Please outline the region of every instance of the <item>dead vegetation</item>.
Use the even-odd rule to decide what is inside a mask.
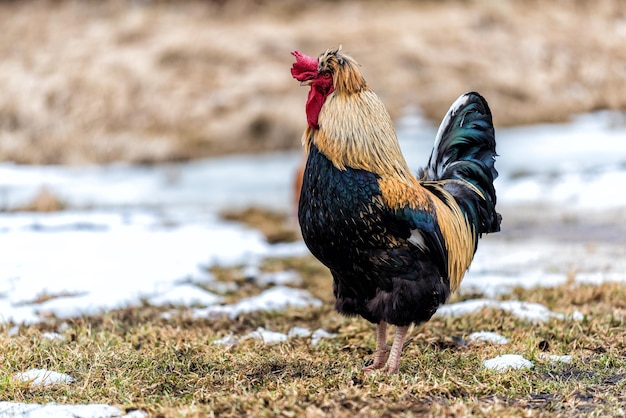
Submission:
[[[43,185],[39,189],[37,193],[29,202],[22,206],[14,209],[15,212],[54,212],[61,211],[66,209],[66,205],[63,200],[50,190],[47,186]]]
[[[250,207],[242,210],[234,210],[224,211],[221,215],[222,219],[239,222],[261,231],[269,243],[292,242],[301,239],[299,228],[295,219],[291,219],[287,214],[256,207]]]
[[[375,1],[307,2],[296,0],[251,3],[237,0],[215,2],[185,1],[134,2],[121,0],[99,2],[43,1],[0,2],[3,35],[0,39],[0,159],[23,163],[56,164],[104,163],[121,160],[142,163],[188,159],[231,152],[251,152],[298,147],[304,120],[305,90],[290,78],[291,50],[298,49],[312,56],[339,43],[361,63],[366,77],[397,119],[408,104],[419,106],[429,118],[438,122],[453,99],[466,90],[479,90],[489,99],[498,125],[564,120],[571,114],[605,108],[626,108],[626,4],[617,0],[590,2],[560,0],[549,3],[517,0],[500,1],[392,2]]]

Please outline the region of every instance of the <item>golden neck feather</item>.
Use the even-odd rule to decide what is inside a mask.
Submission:
[[[383,104],[371,90],[367,87],[360,92],[347,95],[336,91],[328,96],[319,116],[319,130],[314,130],[308,127],[303,140],[308,149],[312,141],[322,153],[333,162],[338,169],[344,170],[348,167],[370,171],[382,177],[387,176],[399,177],[412,183],[415,179],[410,170],[401,152],[392,121]]]

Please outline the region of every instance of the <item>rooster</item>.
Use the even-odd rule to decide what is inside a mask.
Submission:
[[[373,362],[362,370],[368,372],[378,369],[391,374],[398,371],[404,342],[409,326],[426,322],[458,287],[475,254],[478,239],[482,234],[499,231],[501,219],[495,208],[496,195],[493,183],[498,174],[494,166],[496,154],[492,117],[487,102],[477,93],[466,93],[455,101],[441,123],[428,164],[416,176],[412,174],[401,152],[392,121],[382,102],[368,86],[355,60],[337,49],[328,50],[315,59],[294,51],[296,60],[291,69],[292,76],[310,89],[306,103],[307,126],[302,140],[307,154],[298,208],[298,218],[304,240],[311,253],[331,270],[336,311],[349,316],[358,315],[377,325],[376,346]],[[387,344],[387,323],[397,327],[391,348]]]

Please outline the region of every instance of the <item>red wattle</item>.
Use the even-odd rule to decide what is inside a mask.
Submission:
[[[322,107],[328,95],[334,91],[332,84],[329,89],[323,89],[328,91],[320,90],[318,86],[311,86],[308,96],[306,104],[306,110],[307,122],[309,126],[313,129],[319,129],[319,115]]]

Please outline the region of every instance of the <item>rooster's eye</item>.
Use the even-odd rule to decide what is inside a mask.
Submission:
[[[323,74],[322,72],[322,77],[326,79],[330,78],[331,76],[332,75],[328,72],[324,72]]]

